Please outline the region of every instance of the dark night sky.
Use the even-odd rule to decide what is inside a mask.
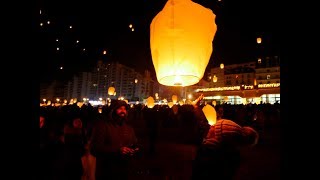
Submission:
[[[39,18],[39,25],[42,21],[45,26],[39,27],[40,47],[40,53],[43,63],[41,82],[49,81],[54,78],[63,77],[68,78],[76,72],[84,70],[89,70],[100,58],[106,62],[116,60],[121,63],[134,68],[142,73],[144,69],[149,69],[154,73],[149,45],[149,26],[153,18],[163,7],[167,0],[134,0],[126,1],[92,0],[88,1],[62,0],[51,0],[49,1],[39,1],[39,7],[42,13],[38,12]],[[195,0],[193,1],[211,9],[216,15],[216,22],[218,29],[213,41],[213,52],[210,60],[207,69],[222,63],[229,64],[253,61],[262,47],[264,53],[268,55],[279,55],[279,39],[278,8],[276,2],[265,0],[248,1],[228,0]],[[263,43],[258,47],[255,39],[261,35]],[[131,22],[136,30],[132,32],[129,27]],[[107,55],[102,54],[103,50],[107,50]],[[62,70],[58,69],[61,65],[65,68]],[[73,29],[68,29],[71,24]],[[46,20],[50,20],[49,26]],[[87,51],[81,51],[84,47]],[[78,45],[75,40],[79,40]],[[55,49],[59,47],[59,52]],[[58,43],[55,39],[59,39]]]

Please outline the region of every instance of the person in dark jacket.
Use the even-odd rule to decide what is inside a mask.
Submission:
[[[104,118],[98,120],[94,125],[91,138],[91,154],[96,157],[96,171],[95,175],[97,180],[108,179],[128,179],[128,167],[130,158],[132,158],[139,149],[138,147],[135,147],[137,143],[137,139],[134,130],[131,126],[127,124],[127,119],[128,115],[127,111],[128,105],[125,101],[119,100],[113,100],[110,106],[110,110],[107,115],[106,113]]]
[[[205,116],[200,107],[199,104],[203,97],[202,94],[194,103],[194,111],[199,125],[199,140],[202,139],[202,141],[199,146],[196,158],[194,164],[192,175],[192,179],[203,179],[212,178],[218,180],[232,180],[241,163],[241,155],[238,147],[248,146],[247,147],[256,145],[259,137],[258,133],[253,128],[244,126],[243,127],[231,120],[226,119],[222,119],[217,117],[217,121],[214,125],[210,126],[207,121]]]

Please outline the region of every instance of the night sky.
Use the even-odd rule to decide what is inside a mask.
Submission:
[[[100,59],[106,62],[117,61],[141,72],[148,68],[154,74],[154,70],[151,57],[149,37],[149,26],[153,18],[163,7],[167,0],[130,0],[126,1],[92,0],[88,1],[62,0],[39,1],[39,20],[38,25],[41,47],[39,51],[43,63],[41,82],[49,82],[53,79],[63,79],[68,80],[75,72],[90,70],[96,63]],[[218,29],[213,41],[213,51],[207,69],[218,66],[220,63],[231,64],[252,61],[262,52],[266,55],[279,55],[279,13],[276,2],[265,0],[248,1],[242,0],[193,0],[197,3],[212,10],[216,15],[216,22]],[[262,37],[262,44],[258,45],[255,40],[258,36]],[[129,28],[129,23],[133,24],[134,32]],[[104,50],[108,51],[106,55],[102,54]],[[50,23],[46,23],[49,19]],[[43,26],[39,25],[43,22]],[[59,68],[63,66],[62,70]]]

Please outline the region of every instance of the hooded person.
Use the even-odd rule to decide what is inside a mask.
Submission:
[[[94,125],[91,138],[91,154],[96,157],[96,171],[95,175],[97,180],[104,179],[127,179],[128,173],[128,164],[131,156],[132,156],[139,150],[133,147],[137,144],[137,139],[134,130],[131,126],[126,123],[128,114],[127,110],[128,106],[126,102],[121,100],[112,100],[110,107],[110,111],[106,115],[106,119],[99,119]]]

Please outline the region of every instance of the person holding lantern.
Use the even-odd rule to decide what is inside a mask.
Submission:
[[[137,147],[137,139],[134,130],[130,125],[126,123],[128,114],[127,111],[128,105],[125,101],[119,100],[112,100],[110,107],[110,110],[106,116],[96,122],[93,128],[91,139],[91,154],[96,157],[96,171],[95,175],[97,180],[104,179],[128,179],[129,164],[129,160],[139,151],[139,147]]]
[[[192,179],[200,179],[204,178],[213,177],[217,180],[232,180],[237,170],[240,165],[241,161],[240,147],[251,147],[257,144],[259,136],[257,132],[253,128],[246,126],[243,127],[231,120],[225,119],[218,119],[212,123],[209,124],[205,114],[201,108],[200,103],[204,96],[201,94],[193,103],[197,119],[199,123],[202,134],[201,135],[202,141],[199,146],[193,169]]]

